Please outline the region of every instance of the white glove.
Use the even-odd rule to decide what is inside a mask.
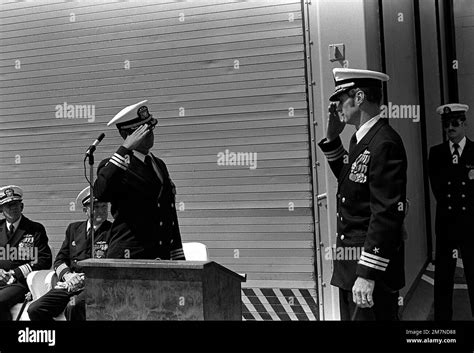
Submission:
[[[63,278],[61,282],[68,282],[73,276],[74,278],[75,273],[73,272],[67,272],[67,273],[63,275]]]
[[[10,277],[7,283],[7,285],[8,285],[12,284],[16,282],[15,273],[13,270],[11,270],[8,272],[10,275]]]
[[[84,288],[84,285],[85,277],[84,273],[74,273],[74,276],[73,276],[67,281],[65,283],[69,292],[75,292],[80,290]]]

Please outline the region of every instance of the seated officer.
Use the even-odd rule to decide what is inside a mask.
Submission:
[[[26,280],[27,275],[33,271],[47,269],[51,268],[52,258],[51,250],[48,245],[48,240],[44,226],[39,223],[31,221],[22,214],[24,206],[22,202],[23,196],[23,191],[17,186],[11,185],[0,188],[0,205],[5,219],[0,220],[0,248],[4,254],[0,260],[0,320],[12,320],[10,309],[16,304],[24,301],[25,295],[28,291]]]
[[[56,257],[54,265],[55,272],[60,280],[54,289],[52,289],[29,306],[28,311],[29,316],[32,321],[39,320],[50,320],[59,315],[65,310],[65,315],[67,320],[85,320],[85,301],[83,289],[84,285],[84,274],[80,273],[81,269],[77,262],[91,257],[91,246],[92,242],[90,220],[71,223],[66,230],[66,236],[61,248]],[[94,202],[94,245],[95,258],[104,258],[107,248],[106,238],[112,224],[107,220],[108,212],[108,204],[101,202]],[[75,203],[81,202],[84,211],[90,219],[90,189],[87,187],[79,193]]]
[[[94,186],[95,195],[99,200],[110,202],[114,221],[110,232],[108,258],[130,258],[174,260],[185,260],[183,251],[175,204],[175,186],[171,180],[165,163],[149,152],[154,143],[154,136],[153,131],[157,123],[144,104],[146,100],[130,106],[120,111],[107,125],[116,124],[120,134],[124,141],[111,158],[102,161],[98,168],[98,176]]]
[[[466,137],[466,113],[469,106],[462,104],[455,103],[440,106],[436,110],[441,116],[444,131],[448,140],[431,148],[429,158],[429,172],[432,190],[437,202],[435,228],[436,240],[434,299],[434,320],[451,320],[453,312],[452,302],[453,298],[454,275],[459,251],[462,258],[465,276],[467,282],[471,306],[471,312],[474,316],[474,246],[474,232],[472,222],[474,211],[474,143]]]

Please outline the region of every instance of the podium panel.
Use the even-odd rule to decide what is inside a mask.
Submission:
[[[78,263],[83,269],[86,276],[86,320],[242,320],[241,295],[241,282],[245,281],[244,277],[212,261],[176,261],[154,260],[124,259],[87,259]]]

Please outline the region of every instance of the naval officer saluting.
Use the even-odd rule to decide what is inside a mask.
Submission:
[[[401,137],[389,126],[387,119],[380,119],[380,106],[382,95],[382,82],[388,80],[388,74],[366,70],[338,68],[333,70],[336,87],[330,99],[333,103],[329,107],[329,118],[326,138],[318,144],[325,155],[331,169],[338,180],[337,203],[337,220],[336,247],[341,248],[362,248],[360,259],[334,259],[334,269],[331,284],[339,288],[341,320],[398,320],[398,290],[404,286],[403,224],[406,204],[407,158]],[[357,130],[352,136],[348,154],[344,148],[339,135],[347,124],[354,125]]]
[[[111,158],[103,160],[99,165],[97,179],[94,186],[95,197],[100,201],[111,202],[111,212],[114,218],[110,233],[107,255],[108,258],[136,258],[141,259],[184,260],[184,256],[175,203],[175,186],[171,180],[165,163],[150,152],[154,142],[154,136],[153,131],[158,121],[149,113],[145,100],[121,110],[107,125],[116,125],[124,141]]]
[[[434,320],[451,320],[453,312],[452,302],[453,298],[454,274],[459,250],[462,258],[465,275],[467,282],[471,306],[471,312],[474,317],[474,229],[473,225],[474,213],[474,143],[466,137],[466,113],[469,107],[464,104],[455,103],[443,105],[437,108],[437,113],[441,115],[443,128],[448,140],[431,148],[429,156],[429,172],[432,190],[437,202],[435,227],[436,237],[434,298]]]

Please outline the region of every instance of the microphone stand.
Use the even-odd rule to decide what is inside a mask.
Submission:
[[[90,194],[90,214],[89,218],[91,227],[91,239],[92,243],[91,254],[91,258],[94,259],[95,257],[95,253],[94,249],[95,245],[95,240],[94,217],[94,192],[93,188],[94,184],[94,177],[93,173],[94,169],[94,156],[93,154],[96,149],[96,146],[101,142],[105,135],[106,134],[102,133],[100,135],[89,148],[86,152],[85,159],[89,158],[90,172],[89,182]]]
[[[94,248],[95,244],[94,233],[95,233],[94,226],[94,192],[93,188],[94,182],[94,174],[93,176],[94,168],[94,155],[93,155],[95,148],[95,146],[92,147],[86,157],[89,161],[90,171],[90,187],[89,185],[90,191],[90,213],[89,220],[91,228],[91,242],[92,240],[91,249],[91,258],[94,259],[95,257],[95,253]]]

